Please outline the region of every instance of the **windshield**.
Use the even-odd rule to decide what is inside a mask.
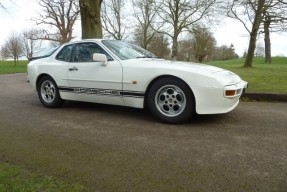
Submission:
[[[156,58],[156,56],[155,55],[140,47],[132,44],[121,41],[115,40],[103,40],[102,43],[108,48],[121,59],[124,60],[140,58]]]

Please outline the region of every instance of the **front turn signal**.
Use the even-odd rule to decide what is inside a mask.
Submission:
[[[226,90],[225,92],[225,96],[231,97],[229,96],[235,96],[236,94],[236,90]]]

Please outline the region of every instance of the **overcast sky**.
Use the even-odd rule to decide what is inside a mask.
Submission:
[[[17,32],[21,32],[26,29],[29,29],[35,25],[31,18],[37,16],[39,9],[38,4],[36,0],[13,0],[13,4],[8,0],[2,0],[6,6],[7,7],[6,11],[0,10],[0,47],[4,44],[7,37],[11,34]],[[247,33],[242,24],[235,20],[227,18],[218,26],[212,30],[216,39],[218,46],[223,45],[228,45],[233,44],[235,48],[236,54],[242,55],[246,51],[248,47],[248,43],[249,39]],[[280,34],[271,34],[272,52],[272,56],[283,55],[287,56],[287,33],[282,33]],[[77,39],[81,38],[80,35],[80,25],[79,22],[75,28],[76,35],[79,35]],[[259,41],[263,44],[263,35]]]

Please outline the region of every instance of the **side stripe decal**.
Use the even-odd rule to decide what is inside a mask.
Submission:
[[[145,92],[131,91],[113,90],[109,89],[91,88],[72,87],[71,87],[59,87],[59,91],[62,92],[69,92],[79,94],[86,94],[103,95],[119,97],[131,97],[142,98],[145,96]]]

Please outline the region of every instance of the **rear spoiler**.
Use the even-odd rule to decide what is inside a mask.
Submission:
[[[49,55],[50,56],[45,56],[33,57],[29,57],[28,60],[29,62],[35,60],[45,58],[51,56]]]

